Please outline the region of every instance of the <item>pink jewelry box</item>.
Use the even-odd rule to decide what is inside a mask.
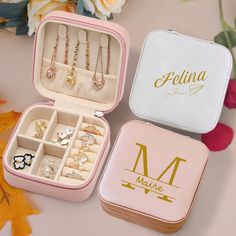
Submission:
[[[33,63],[33,82],[38,93],[48,100],[44,103],[33,105],[24,112],[13,133],[4,154],[3,160],[4,166],[4,177],[9,184],[30,191],[69,201],[82,201],[88,198],[93,190],[110,147],[110,128],[108,123],[102,115],[114,110],[123,96],[129,49],[129,38],[125,29],[117,24],[58,11],[50,14],[42,21],[35,36]]]
[[[143,226],[165,233],[173,233],[180,229],[188,217],[208,159],[209,153],[207,148],[201,142],[185,136],[160,128],[149,123],[138,121],[130,121],[122,127],[116,140],[110,158],[106,167],[99,186],[99,195],[101,200],[102,206],[106,212],[112,215]]]

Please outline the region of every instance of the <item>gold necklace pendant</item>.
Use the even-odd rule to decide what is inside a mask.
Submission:
[[[49,80],[54,80],[56,76],[56,70],[55,66],[49,66],[47,70],[46,75]]]
[[[76,46],[75,45],[74,55],[73,62],[71,68],[71,69],[67,75],[65,79],[65,81],[67,85],[67,86],[72,87],[76,84],[76,75],[75,71],[76,63],[77,62],[79,49],[80,42],[78,39]]]
[[[103,78],[103,74],[101,78],[102,79],[98,79],[96,74],[95,74],[92,79],[94,89],[99,90],[100,90],[104,87],[105,81],[104,76]]]
[[[76,83],[75,75],[71,70],[66,77],[66,83],[69,87],[73,87]]]

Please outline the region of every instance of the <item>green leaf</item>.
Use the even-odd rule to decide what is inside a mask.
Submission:
[[[228,48],[229,48],[224,32],[220,32],[219,34],[215,36],[214,41],[215,42],[220,44]],[[230,43],[231,43],[232,48],[236,46],[236,32],[232,31],[227,31]]]

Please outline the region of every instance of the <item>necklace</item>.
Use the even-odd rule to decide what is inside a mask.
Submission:
[[[76,82],[75,75],[75,68],[78,57],[79,51],[79,47],[80,43],[79,38],[75,47],[73,61],[71,68],[67,76],[66,77],[66,83],[69,87],[73,87],[74,86]]]
[[[99,90],[102,89],[105,83],[105,81],[103,73],[102,51],[102,46],[100,45],[98,50],[98,54],[96,63],[93,77],[92,78],[92,83],[93,87],[95,90]],[[98,63],[100,56],[101,58],[101,76],[99,79],[97,76],[97,71]]]
[[[100,45],[98,51],[97,59],[95,67],[94,74],[92,78],[92,84],[95,90],[99,90],[103,88],[105,83],[104,74],[103,70],[104,71],[105,70],[105,73],[107,74],[109,73],[110,59],[110,38],[108,35],[102,34],[101,39]],[[100,58],[101,66],[101,76],[100,79],[97,75],[97,69],[99,60]],[[106,52],[105,50],[106,61],[106,65],[105,69],[104,68],[103,61],[103,56],[104,58],[103,51],[105,48]]]
[[[55,62],[57,54],[59,39],[65,39],[65,53],[64,64],[68,64],[68,56],[69,40],[67,26],[61,25],[58,28],[58,32],[55,44],[53,48],[53,51],[49,67],[48,67],[46,75],[48,79],[52,80],[55,79],[56,75],[56,67]]]
[[[56,69],[55,62],[57,51],[58,43],[59,39],[59,35],[57,35],[56,41],[54,46],[52,55],[50,64],[47,70],[47,73],[46,74],[48,79],[52,80],[55,79],[56,75]]]

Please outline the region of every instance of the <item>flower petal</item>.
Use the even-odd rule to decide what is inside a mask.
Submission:
[[[121,12],[121,8],[125,2],[125,0],[102,0],[103,4],[109,12],[114,13],[119,13]]]
[[[203,133],[201,138],[203,143],[208,147],[210,151],[220,151],[226,149],[231,143],[233,139],[233,132],[232,128],[224,124],[220,123],[218,123],[216,127],[211,131],[208,133],[204,134]]]
[[[95,0],[96,7],[97,9],[101,14],[106,16],[109,17],[111,13],[106,7],[103,2],[104,1],[99,0]]]
[[[90,0],[83,0],[84,6],[84,8],[88,11],[92,13],[92,16],[95,12],[95,8],[94,3]]]

